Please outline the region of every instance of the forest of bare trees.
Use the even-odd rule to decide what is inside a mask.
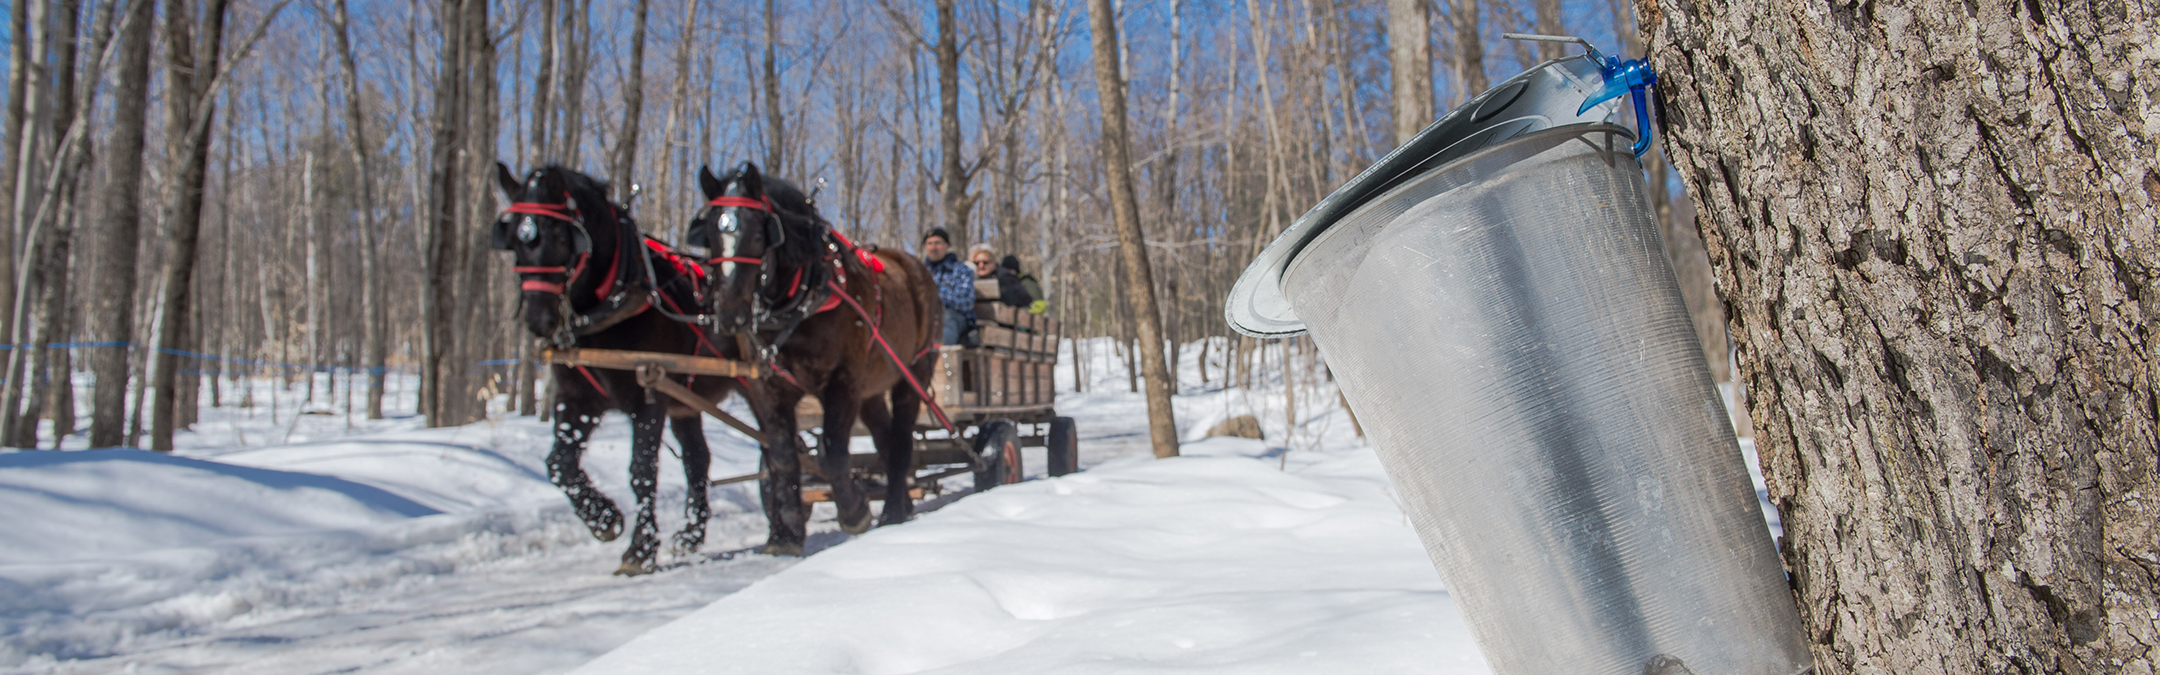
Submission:
[[[87,432],[89,445],[167,447],[203,406],[256,405],[238,377],[280,377],[314,405],[385,415],[384,373],[419,373],[418,413],[443,426],[486,416],[485,400],[506,392],[528,414],[542,393],[528,342],[510,320],[515,286],[478,233],[499,206],[486,175],[497,158],[520,169],[556,162],[610,179],[649,233],[671,240],[694,209],[695,167],[749,161],[819,190],[820,209],[858,241],[908,248],[933,225],[1019,256],[1074,334],[1120,336],[1119,357],[1133,360],[1139,329],[1122,284],[1085,5],[1058,1],[448,0],[440,3],[334,0],[51,0],[14,4],[1,214],[0,296],[15,300],[0,322],[10,341],[0,434],[10,446],[54,446],[57,436]],[[1120,32],[1114,69],[1128,110],[1131,179],[1169,357],[1201,337],[1230,335],[1219,318],[1222,295],[1253,252],[1327,191],[1486,83],[1554,54],[1496,38],[1507,30],[1565,31],[1632,48],[1630,8],[1622,3],[1271,0],[1110,2]],[[1207,378],[1247,377],[1265,355],[1241,339],[1196,344],[1233,346]],[[1398,95],[1397,69],[1421,83]],[[1390,57],[1430,60],[1395,68]]]
[[[2153,291],[2158,15],[2140,2],[1699,3],[1601,0],[408,0],[26,0],[10,5],[7,108],[0,143],[0,334],[0,444],[170,447],[205,406],[261,406],[249,381],[277,379],[313,407],[371,416],[418,414],[437,427],[481,420],[504,394],[525,415],[543,395],[505,261],[480,240],[500,201],[488,178],[497,159],[520,169],[556,162],[609,179],[648,232],[671,241],[697,206],[695,169],[747,161],[817,190],[819,208],[855,241],[910,249],[931,226],[1018,256],[1072,336],[1103,336],[1120,360],[1202,348],[1200,377],[1237,386],[1272,371],[1286,384],[1329,376],[1308,340],[1260,349],[1220,320],[1224,292],[1255,253],[1313,203],[1435,117],[1561,48],[1499,38],[1505,32],[1574,34],[1630,56],[1653,52],[1670,133],[1645,160],[1654,204],[1711,370],[1723,381],[1732,362],[1755,392],[1765,472],[1788,534],[1782,550],[1822,672],[2155,672],[2160,586],[2151,501],[2159,410],[2143,295]],[[396,408],[384,388],[415,374],[417,408]],[[1119,231],[1144,234],[1144,253],[1120,246]]]

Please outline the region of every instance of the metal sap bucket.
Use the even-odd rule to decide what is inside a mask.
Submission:
[[[1783,569],[1685,307],[1647,198],[1647,187],[1614,100],[1576,112],[1601,81],[1599,64],[1579,56],[1542,65],[1484,93],[1336,191],[1271,244],[1242,276],[1229,298],[1227,318],[1240,332],[1279,337],[1309,330],[1383,462],[1413,524],[1495,671],[1507,675],[1794,675],[1812,664]]]

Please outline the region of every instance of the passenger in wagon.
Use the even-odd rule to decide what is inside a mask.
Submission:
[[[932,273],[944,312],[944,323],[940,345],[960,345],[962,337],[974,324],[973,309],[975,298],[972,275],[965,264],[951,252],[949,233],[943,228],[934,228],[922,239],[921,246],[924,261]]]
[[[1032,274],[1021,272],[1019,259],[1015,256],[1009,254],[1000,258],[999,267],[1010,271],[1017,276],[1022,287],[1033,300],[1027,309],[1032,313],[1040,315],[1046,313],[1047,307],[1046,297],[1042,291],[1039,281]]]
[[[1016,307],[1028,308],[1033,302],[1033,297],[1023,286],[1015,270],[995,265],[995,252],[988,244],[978,244],[970,250],[970,259],[978,281],[986,281],[995,280],[998,293],[996,301]]]

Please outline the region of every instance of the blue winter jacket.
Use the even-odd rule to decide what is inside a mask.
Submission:
[[[940,260],[926,261],[936,283],[940,300],[945,308],[958,311],[971,323],[975,320],[973,309],[975,299],[974,280],[975,276],[972,270],[954,254],[949,253]]]

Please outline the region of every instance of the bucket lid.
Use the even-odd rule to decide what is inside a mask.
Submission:
[[[1496,86],[1447,114],[1327,196],[1284,231],[1253,260],[1235,284],[1225,304],[1226,319],[1233,329],[1254,337],[1284,337],[1305,332],[1305,323],[1295,315],[1279,285],[1291,261],[1313,240],[1349,214],[1402,183],[1465,158],[1482,149],[1530,133],[1563,126],[1612,123],[1620,113],[1622,99],[1611,99],[1577,112],[1587,98],[1605,86],[1599,63],[1584,54],[1543,63]]]

